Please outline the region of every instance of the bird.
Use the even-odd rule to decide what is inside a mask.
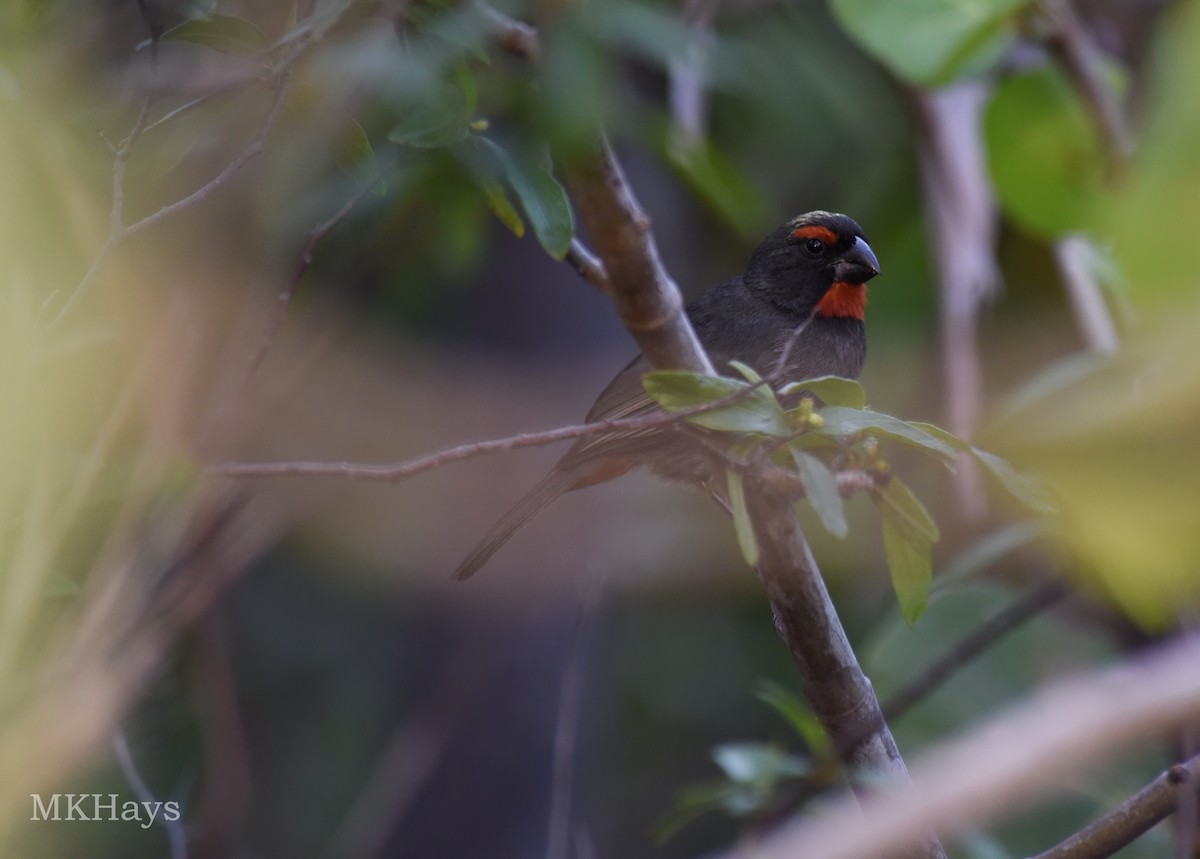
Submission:
[[[770,233],[751,254],[744,272],[707,291],[685,309],[699,340],[719,373],[733,360],[792,381],[829,375],[857,378],[866,357],[865,314],[868,281],[880,273],[880,265],[861,227],[847,215],[817,210],[790,219]],[[464,580],[473,575],[528,521],[564,493],[610,481],[643,464],[667,480],[704,485],[713,475],[710,455],[694,440],[666,427],[611,432],[579,439],[532,489],[501,517],[453,572],[453,579]],[[642,376],[653,368],[641,354],[612,379],[586,415],[587,423],[653,414],[658,407],[643,389]]]

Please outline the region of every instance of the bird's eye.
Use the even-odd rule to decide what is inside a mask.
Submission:
[[[815,238],[810,238],[804,242],[805,249],[811,254],[815,256],[821,254],[825,248],[825,244],[819,239]]]

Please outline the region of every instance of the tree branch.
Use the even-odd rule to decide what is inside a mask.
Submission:
[[[634,338],[651,365],[658,369],[686,369],[713,375],[714,370],[686,316],[680,291],[660,262],[648,217],[636,199],[607,141],[601,137],[590,155],[567,166],[567,179],[578,211],[608,275],[608,294],[624,325]]]
[[[1103,859],[1131,843],[1177,809],[1182,800],[1193,795],[1200,778],[1200,755],[1170,767],[1157,778],[1114,810],[1051,849],[1037,855],[1034,859]]]

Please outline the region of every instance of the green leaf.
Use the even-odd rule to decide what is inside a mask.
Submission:
[[[793,434],[782,408],[766,385],[755,388],[731,404],[689,417],[688,422],[713,430],[731,432],[761,433],[777,437],[786,437]],[[668,411],[676,412],[690,409],[746,391],[751,385],[740,380],[710,376],[684,371],[654,371],[643,375],[643,383],[648,395]]]
[[[812,770],[811,764],[774,746],[757,742],[734,742],[720,745],[713,750],[713,759],[731,781],[743,784],[772,785],[786,778],[799,778],[809,775]]]
[[[525,233],[525,224],[511,203],[503,186],[495,182],[481,182],[480,187],[490,209],[504,225],[510,229],[518,238],[523,237]]]
[[[840,406],[829,406],[818,411],[824,421],[824,425],[814,431],[822,435],[835,437],[866,433],[890,439],[935,453],[949,464],[957,463],[958,455],[954,447],[943,440],[910,423],[888,415],[867,410],[854,409]]]
[[[743,557],[749,566],[756,567],[760,557],[760,550],[746,503],[742,474],[729,468],[727,475],[730,502],[738,544]]]
[[[404,105],[401,110],[402,120],[388,133],[388,139],[396,143],[417,148],[438,148],[448,146],[465,140],[470,133],[469,124],[470,116],[465,95],[458,87],[448,84],[443,84]]]
[[[934,425],[923,422],[913,422],[913,425],[972,455],[1005,489],[1024,505],[1037,512],[1051,514],[1059,512],[1057,503],[1048,491],[1034,478],[1024,474],[1002,457],[973,446],[945,430]]]
[[[1104,192],[1106,167],[1104,149],[1082,104],[1065,77],[1051,64],[1034,71],[1011,76],[1001,83],[987,108],[984,124],[989,166],[999,200],[1006,213],[1025,228],[1050,239],[1088,226]]]
[[[565,191],[553,175],[531,158],[512,155],[489,138],[480,138],[493,153],[503,167],[507,177],[543,248],[555,259],[563,259],[570,247],[575,228],[572,210]]]
[[[805,391],[820,399],[827,406],[842,406],[862,410],[866,404],[866,392],[862,385],[854,380],[831,375],[786,384],[780,391],[781,396]]]
[[[839,21],[862,46],[899,76],[912,83],[925,86],[948,83],[968,68],[977,65],[980,59],[991,59],[1002,50],[1012,21],[1029,0],[910,0],[902,3],[891,0],[833,0],[832,8]]]
[[[778,684],[771,681],[762,681],[756,691],[757,697],[770,706],[783,717],[802,739],[815,756],[823,758],[832,756],[833,751],[832,744],[827,733],[808,704],[789,690]]]
[[[667,151],[670,162],[698,196],[730,227],[748,241],[757,241],[768,229],[770,205],[758,186],[747,178],[734,161],[706,140],[693,145],[669,145]]]
[[[210,17],[187,20],[163,33],[162,40],[200,44],[222,53],[238,56],[254,56],[262,53],[270,46],[261,31],[253,24],[243,19],[232,16],[214,14]]]
[[[838,539],[842,539],[848,534],[848,525],[845,515],[844,504],[835,475],[830,470],[820,459],[792,447],[791,452],[806,491],[807,499],[825,528]]]
[[[873,492],[877,500],[881,502],[880,507],[882,511],[923,537],[931,544],[941,539],[939,529],[924,505],[912,492],[906,484],[898,478],[892,477],[884,487]]]
[[[905,520],[897,517],[884,506],[882,527],[885,552],[894,590],[897,596],[902,616],[910,626],[914,624],[926,607],[932,582],[932,570],[931,543],[925,536],[909,527]]]
[[[1017,499],[1031,509],[1041,513],[1051,514],[1059,512],[1058,504],[1046,489],[1033,478],[1018,471],[1013,465],[997,455],[972,447],[971,451],[975,458]]]

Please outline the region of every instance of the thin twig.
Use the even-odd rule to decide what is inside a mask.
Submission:
[[[1200,755],[1181,763],[1175,764],[1111,812],[1047,851],[1037,855],[1034,859],[1104,859],[1131,843],[1178,808],[1182,800],[1194,796],[1195,785],[1200,784]]]
[[[140,774],[133,759],[124,731],[119,728],[114,733],[112,739],[113,750],[119,767],[138,800],[148,810],[152,808],[157,809],[153,820],[161,824],[166,831],[171,859],[187,859],[187,840],[181,816],[172,817],[166,813],[165,804],[159,801]]]
[[[576,272],[588,282],[602,291],[606,293],[611,289],[607,273],[602,263],[588,250],[578,238],[574,238],[564,259]]]
[[[883,717],[892,722],[942,685],[949,676],[985,651],[1009,632],[1061,600],[1069,593],[1066,585],[1057,579],[1035,587],[995,616],[984,622],[956,644],[943,656],[928,667],[918,676],[895,692],[882,706]]]
[[[563,677],[554,735],[551,805],[548,824],[546,859],[568,859],[571,828],[571,811],[575,754],[586,689],[586,662],[592,634],[598,613],[602,581],[599,576],[593,576],[587,584],[580,607],[577,628],[569,659]]]

